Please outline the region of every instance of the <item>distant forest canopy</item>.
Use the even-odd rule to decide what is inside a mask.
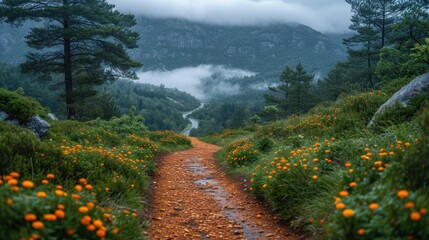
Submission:
[[[188,111],[197,108],[200,103],[197,99],[189,94],[176,89],[172,89],[134,82],[129,80],[120,80],[113,82],[104,84],[98,88],[98,94],[88,99],[84,103],[78,110],[77,120],[87,120],[99,117],[103,119],[107,119],[124,114],[128,114],[129,110],[132,106],[136,106],[136,112],[143,117],[146,125],[151,130],[172,130],[180,132],[187,126],[188,122],[182,118],[182,112]],[[57,84],[54,80],[50,81],[38,81],[34,77],[20,73],[18,67],[5,64],[0,64],[0,88],[4,88],[13,91],[20,87],[24,89],[25,94],[33,97],[60,117],[64,115],[64,104],[61,100],[61,90],[57,89]]]

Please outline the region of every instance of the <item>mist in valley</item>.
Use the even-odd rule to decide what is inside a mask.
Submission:
[[[159,86],[163,85],[168,88],[175,88],[179,90],[187,92],[201,100],[207,100],[218,94],[229,95],[239,94],[240,90],[240,84],[236,83],[237,80],[241,81],[245,81],[247,77],[252,77],[258,74],[257,73],[241,69],[227,67],[220,65],[208,65],[206,64],[193,67],[186,67],[174,69],[169,71],[165,70],[143,71],[137,73],[139,79],[138,81],[142,83],[147,83]]]

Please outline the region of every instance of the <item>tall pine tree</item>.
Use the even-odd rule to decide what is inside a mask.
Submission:
[[[392,26],[399,13],[399,7],[398,0],[347,0],[345,1],[351,5],[352,15],[350,29],[356,32],[355,34],[349,38],[345,39],[344,42],[348,47],[349,58],[354,58],[354,61],[359,60],[360,64],[355,64],[353,67],[360,70],[361,74],[356,74],[356,80],[362,77],[359,75],[366,75],[366,84],[361,84],[368,88],[373,88],[376,80],[374,74],[381,50],[387,43],[388,36],[392,30]]]
[[[301,63],[296,65],[295,70],[294,70],[288,66],[285,67],[280,77],[281,84],[277,86],[273,87],[269,87],[269,90],[273,91],[276,95],[264,95],[267,104],[275,105],[279,107],[286,115],[293,114],[298,114],[308,111],[312,105],[313,101],[312,97],[310,93],[311,83],[314,79],[314,75],[308,74],[304,69]]]
[[[131,69],[142,65],[131,59],[125,49],[136,48],[139,34],[129,29],[137,23],[133,15],[123,14],[114,9],[114,5],[109,4],[104,0],[36,0],[32,1],[16,0],[2,0],[0,4],[0,20],[19,24],[25,21],[30,20],[43,23],[31,29],[25,40],[29,46],[40,51],[28,54],[26,62],[21,65],[23,72],[53,74],[61,74],[64,80],[65,94],[65,100],[67,108],[67,117],[71,118],[75,116],[78,100],[93,95],[95,92],[92,87],[109,80],[114,80],[120,77],[129,78],[136,78],[135,73]]]

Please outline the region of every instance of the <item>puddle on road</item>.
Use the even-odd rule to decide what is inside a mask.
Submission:
[[[255,226],[250,224],[245,221],[246,220],[241,214],[242,208],[238,204],[231,200],[231,194],[226,191],[222,188],[217,180],[212,178],[208,169],[201,164],[199,158],[192,158],[187,161],[187,168],[193,173],[202,178],[193,182],[201,190],[205,192],[211,196],[213,196],[219,206],[221,206],[223,213],[230,221],[235,223],[230,226],[237,235],[241,234],[247,239],[266,239],[264,234],[259,233],[259,229]],[[206,239],[206,237],[202,235],[202,239]]]

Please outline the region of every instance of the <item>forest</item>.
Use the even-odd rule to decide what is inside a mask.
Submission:
[[[256,226],[262,228],[261,218],[274,213],[273,222],[281,222],[288,231],[287,239],[429,239],[429,161],[429,3],[424,0],[344,0],[351,7],[351,34],[346,34],[343,41],[347,56],[320,78],[307,61],[287,62],[263,72],[263,68],[271,64],[264,61],[255,76],[227,80],[240,90],[236,95],[216,94],[191,116],[199,121],[199,128],[191,130],[192,139],[179,133],[190,124],[181,115],[200,106],[200,100],[185,92],[165,87],[139,83],[136,72],[143,66],[138,59],[140,34],[136,30],[137,19],[134,15],[121,13],[105,0],[71,1],[34,1],[2,0],[0,4],[0,23],[19,25],[26,21],[36,22],[24,38],[31,50],[20,64],[0,63],[0,209],[0,239],[147,239],[151,237],[150,227],[164,220],[151,214],[150,209],[157,177],[167,174],[191,174],[189,179],[181,179],[176,183],[191,183],[191,189],[172,189],[171,179],[166,184],[175,202],[168,202],[160,212],[173,211],[170,217],[185,217],[187,222],[170,221],[170,225],[178,224],[182,233],[171,233],[172,238],[185,239],[192,232],[204,239],[207,232],[197,224],[222,217],[226,212],[212,212],[207,216],[198,208],[205,220],[198,220],[199,214],[188,215],[182,206],[194,205],[190,199],[175,199],[178,190],[181,194],[193,191],[205,196],[223,187],[197,184],[198,180],[215,181],[215,174],[199,179],[207,167],[197,165],[203,161],[211,161],[207,156],[182,153],[184,149],[191,151],[196,143],[202,146],[196,153],[204,152],[205,148],[218,151],[209,164],[224,178],[238,184],[234,191],[246,194],[244,199],[255,199],[266,207],[251,214]],[[226,218],[229,225],[217,227],[212,239],[225,239],[219,231],[228,231],[248,221]],[[29,126],[35,119],[48,126],[42,134]],[[227,206],[222,210],[235,209],[243,212],[252,209]],[[380,111],[394,97],[402,99]],[[163,156],[170,156],[170,165],[163,165]],[[297,25],[308,33],[315,33],[310,28]],[[230,234],[245,236],[243,229]],[[175,28],[188,25],[178,20]],[[262,231],[266,239],[276,236]],[[50,113],[55,113],[60,119],[51,118]],[[164,229],[154,229],[159,232],[169,232]]]

